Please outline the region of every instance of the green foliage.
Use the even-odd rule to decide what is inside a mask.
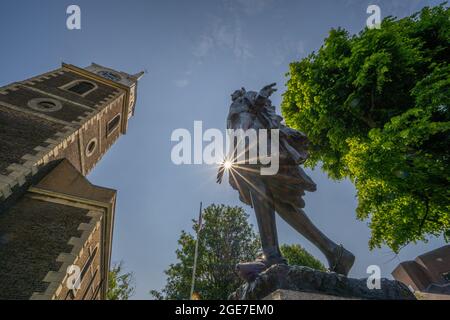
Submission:
[[[247,222],[248,216],[242,208],[219,205],[211,205],[203,211],[203,227],[200,231],[199,240],[199,250],[195,290],[203,300],[214,299],[227,299],[228,295],[236,289],[242,283],[234,270],[237,263],[244,261],[251,261],[256,258],[260,245],[251,225]],[[189,299],[191,285],[195,246],[195,236],[183,231],[178,241],[179,247],[176,251],[178,261],[170,266],[165,272],[167,276],[167,283],[162,292],[152,290],[150,294],[157,299],[174,299],[178,300]],[[193,231],[198,230],[198,222],[193,219]]]
[[[322,271],[326,271],[325,266],[317,259],[305,250],[304,248],[297,244],[289,245],[283,244],[280,248],[283,256],[287,261],[289,265],[293,265],[304,266],[310,267],[310,268]]]
[[[128,300],[134,293],[134,277],[132,272],[124,273],[123,270],[123,262],[114,265],[112,269],[110,270],[108,278],[108,283],[107,300]]]
[[[332,30],[319,51],[298,62],[291,63],[287,90],[283,97],[282,110],[288,125],[305,132],[311,140],[311,156],[305,165],[313,167],[321,163],[323,169],[333,179],[350,178],[356,185],[359,202],[357,213],[358,219],[370,219],[372,234],[369,246],[373,248],[386,244],[396,252],[409,242],[426,241],[426,236],[446,234],[450,228],[449,199],[449,171],[450,127],[448,106],[450,101],[450,68],[447,61],[450,56],[450,13],[445,3],[436,7],[423,9],[420,13],[399,20],[389,17],[383,20],[380,29],[365,29],[357,35],[351,36],[343,29]]]

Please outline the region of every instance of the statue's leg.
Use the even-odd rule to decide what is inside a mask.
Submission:
[[[277,205],[276,210],[283,219],[296,230],[316,246],[318,247],[328,260],[331,270],[341,274],[347,275],[354,262],[354,258],[353,254],[331,240],[316,227],[302,209],[293,207],[288,205]]]
[[[275,211],[271,200],[270,199],[271,195],[262,183],[258,186],[258,191],[252,190],[251,195],[253,205],[256,217],[260,235],[263,252],[266,260],[269,265],[279,263],[285,263],[285,261],[282,257],[279,247],[276,226]]]

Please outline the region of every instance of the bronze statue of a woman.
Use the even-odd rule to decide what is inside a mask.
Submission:
[[[353,254],[331,240],[325,235],[312,223],[303,210],[305,204],[302,198],[306,191],[312,192],[316,190],[316,185],[300,166],[307,158],[308,139],[305,135],[282,124],[282,117],[276,114],[274,106],[269,98],[272,93],[276,91],[274,83],[263,88],[259,93],[242,89],[235,91],[232,95],[232,100],[227,121],[227,129],[240,129],[244,130],[253,129],[257,131],[261,129],[279,129],[279,171],[274,175],[261,175],[259,169],[263,165],[238,162],[233,163],[229,171],[229,182],[232,187],[239,192],[239,197],[241,201],[253,207],[256,215],[261,241],[263,253],[263,257],[252,264],[263,266],[262,270],[274,264],[286,263],[282,256],[279,247],[276,227],[275,212],[297,231],[319,248],[329,262],[330,270],[341,274],[347,275],[353,264],[355,258]],[[218,173],[218,183],[221,183],[224,172],[226,168],[222,165]]]

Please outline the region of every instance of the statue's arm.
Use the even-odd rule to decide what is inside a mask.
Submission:
[[[264,87],[260,90],[259,95],[260,96],[267,98],[269,98],[273,93],[277,91],[276,87],[275,89],[276,83],[272,83]]]
[[[264,106],[269,99],[269,98],[273,93],[277,91],[276,87],[275,89],[276,83],[272,83],[272,84],[266,86],[261,89],[257,96],[255,100],[255,105],[258,107]]]
[[[278,84],[274,83],[271,83],[260,90],[256,99],[260,98],[261,99],[269,99],[270,96],[276,91],[277,91],[277,88],[274,87]]]

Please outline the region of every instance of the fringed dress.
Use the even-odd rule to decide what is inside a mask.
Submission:
[[[276,207],[280,205],[298,208],[303,208],[305,204],[302,198],[306,191],[312,192],[316,190],[316,185],[300,166],[307,158],[308,138],[302,133],[287,127],[281,123],[283,118],[277,114],[269,99],[251,91],[247,92],[243,89],[242,95],[234,100],[230,108],[227,123],[227,129],[240,129],[240,120],[245,118],[251,122],[250,128],[257,130],[262,129],[279,129],[279,171],[274,175],[260,175],[261,164],[236,164],[229,174],[229,182],[232,187],[239,192],[239,200],[253,207],[252,196],[259,192],[256,186],[263,184],[266,190],[270,193],[267,198]],[[266,144],[271,146],[270,141]]]

